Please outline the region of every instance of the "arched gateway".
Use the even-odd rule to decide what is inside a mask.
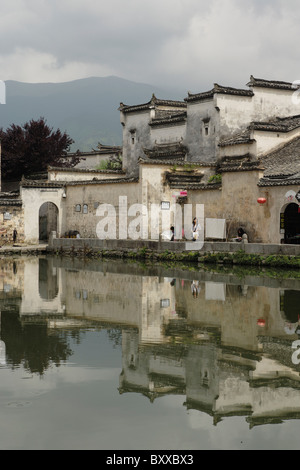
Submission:
[[[285,208],[284,217],[285,242],[285,243],[290,244],[300,244],[300,206],[295,203],[291,203]]]
[[[50,233],[53,231],[57,232],[58,228],[58,207],[54,203],[50,202],[46,202],[39,208],[39,241],[48,241]]]

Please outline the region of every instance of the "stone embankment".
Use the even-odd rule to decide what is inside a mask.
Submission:
[[[133,259],[144,259],[154,261],[161,261],[196,262],[205,264],[232,265],[271,266],[278,267],[300,268],[300,245],[274,245],[229,243],[205,242],[201,250],[194,249],[193,243],[178,242],[152,241],[81,239],[64,239],[52,238],[47,249],[48,253],[70,256],[101,258],[105,257]]]
[[[300,269],[300,245],[277,245],[206,242],[201,250],[194,249],[193,243],[177,242],[168,242],[121,240],[75,239],[54,238],[50,239],[49,244],[25,245],[26,244],[7,245],[0,247],[0,256],[34,256],[50,254],[83,258],[108,258],[159,261],[167,261],[195,263],[218,265],[239,265],[269,267],[278,267],[294,269]]]
[[[30,255],[34,256],[36,255],[47,254],[48,252],[48,246],[47,244],[43,244],[31,245],[22,244],[8,245],[9,244],[0,247],[0,257],[3,256],[25,256]]]

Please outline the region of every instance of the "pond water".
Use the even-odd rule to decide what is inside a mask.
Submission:
[[[50,257],[30,258],[0,259],[0,449],[5,450],[89,449],[110,450],[209,450],[300,449],[300,316],[300,279],[286,272],[211,270],[194,267],[155,265],[150,266],[122,261],[87,261]]]

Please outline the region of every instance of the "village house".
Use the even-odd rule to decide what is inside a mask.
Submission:
[[[153,95],[149,102],[136,105],[120,104],[120,121],[123,129],[122,170],[100,170],[90,167],[69,169],[49,168],[47,180],[22,180],[19,194],[0,194],[0,200],[3,216],[3,226],[10,232],[16,225],[21,242],[35,243],[48,237],[50,232],[55,231],[58,237],[63,237],[70,232],[78,232],[82,238],[97,238],[97,225],[101,217],[98,207],[107,204],[115,207],[118,215],[120,208],[120,197],[126,198],[128,208],[138,203],[148,208],[154,204],[170,209],[174,203],[181,205],[204,205],[205,239],[214,240],[228,240],[236,235],[238,227],[243,227],[248,234],[250,243],[283,244],[298,243],[300,235],[300,152],[300,103],[298,99],[298,89],[291,83],[258,79],[251,76],[245,90],[215,84],[209,92],[189,94],[182,102],[159,99]],[[224,231],[212,230],[220,221],[224,221]],[[118,230],[115,238],[126,238],[125,230]],[[112,148],[112,153],[121,150]]]

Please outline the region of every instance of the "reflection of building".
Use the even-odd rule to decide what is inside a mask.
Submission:
[[[24,289],[22,295],[22,302],[20,308],[20,314],[23,318],[37,315],[44,316],[47,318],[56,316],[60,317],[64,315],[64,307],[61,282],[59,271],[53,264],[53,260],[46,258],[33,258],[26,261],[24,267]]]
[[[209,414],[215,423],[227,416],[245,416],[251,426],[300,415],[299,379],[300,365],[294,365],[292,344],[298,337],[296,329],[287,332],[289,295],[299,295],[300,281],[256,277],[248,275],[244,282],[232,274],[213,274],[208,272],[176,270],[157,266],[146,269],[135,264],[92,261],[83,264],[80,260],[53,258],[26,258],[0,264],[0,305],[2,312],[12,308],[19,313],[23,326],[43,321],[45,337],[47,328],[87,327],[91,325],[110,330],[114,329],[122,331],[122,370],[119,383],[120,393],[141,393],[152,401],[164,395],[176,394],[181,396],[185,407]],[[47,348],[42,350],[46,357]]]
[[[212,417],[215,424],[226,417],[235,416],[244,416],[251,426],[279,421],[286,419],[294,419],[300,417],[300,401],[299,390],[300,384],[299,371],[294,370],[292,366],[286,366],[275,359],[268,359],[263,356],[263,352],[255,354],[244,351],[221,347],[218,341],[206,341],[195,344],[173,346],[167,345],[138,347],[138,334],[133,331],[125,331],[123,335],[123,367],[120,379],[119,393],[141,393],[152,401],[162,396],[173,394],[185,396],[184,406],[188,409],[192,409],[207,413]],[[290,354],[290,347],[286,345],[281,349]]]

